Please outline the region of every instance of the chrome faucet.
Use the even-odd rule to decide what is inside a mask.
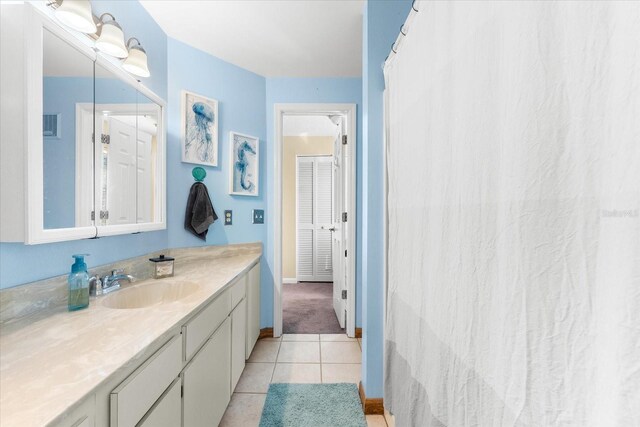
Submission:
[[[117,270],[112,270],[111,275],[106,275],[102,280],[102,293],[105,294],[116,290],[121,287],[120,282],[122,280],[126,280],[129,282],[135,282],[135,277],[128,274],[124,274],[124,269],[115,269]]]

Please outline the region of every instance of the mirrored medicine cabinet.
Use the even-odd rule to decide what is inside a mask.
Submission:
[[[9,61],[19,65],[10,72],[3,64],[2,89],[9,97],[2,96],[2,164],[0,218],[2,241],[18,241],[34,244],[165,229],[165,102],[123,70],[117,62],[94,51],[87,37],[74,34],[58,24],[52,16],[30,4],[17,5],[2,5],[2,63]],[[13,40],[24,40],[26,49],[5,45],[6,35]],[[16,109],[24,112],[21,118]]]

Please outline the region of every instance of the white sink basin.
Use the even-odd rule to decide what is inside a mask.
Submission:
[[[190,282],[163,282],[162,281],[138,285],[119,290],[110,295],[105,296],[101,303],[105,307],[116,309],[131,309],[142,308],[160,304],[170,303],[187,297],[200,289],[200,285]]]

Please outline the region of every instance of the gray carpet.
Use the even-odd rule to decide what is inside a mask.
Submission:
[[[264,406],[259,427],[366,427],[367,425],[360,401],[357,385],[353,384],[285,384],[278,383],[270,385]]]
[[[332,299],[333,283],[314,283],[306,282],[294,284],[283,284],[283,333],[311,333],[342,333],[346,332],[340,326],[334,311]]]

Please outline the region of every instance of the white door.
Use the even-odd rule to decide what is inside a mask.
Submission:
[[[136,143],[137,139],[135,126],[126,123],[115,118],[109,118],[109,131],[110,141],[108,145],[106,188],[106,205],[108,212],[107,224],[136,224],[136,210],[137,206],[136,197],[137,188],[136,181]]]
[[[137,207],[136,212],[137,222],[140,223],[152,222],[154,220],[153,215],[154,210],[153,189],[153,183],[152,178],[154,175],[152,168],[152,152],[153,138],[151,134],[138,128],[137,137],[137,160],[136,164],[137,174],[137,192],[136,199]]]
[[[331,156],[298,156],[297,161],[296,180],[297,224],[296,254],[297,276],[298,281],[329,282],[333,281],[332,237],[333,215],[333,164]]]
[[[334,201],[333,226],[329,229],[332,233],[333,271],[334,272],[333,287],[333,306],[341,328],[345,328],[346,318],[346,301],[343,297],[343,291],[346,292],[346,273],[345,256],[344,252],[346,247],[344,243],[346,238],[342,221],[342,213],[346,211],[345,195],[344,152],[342,142],[342,132],[341,129],[334,143],[333,169],[334,191],[333,197]]]

